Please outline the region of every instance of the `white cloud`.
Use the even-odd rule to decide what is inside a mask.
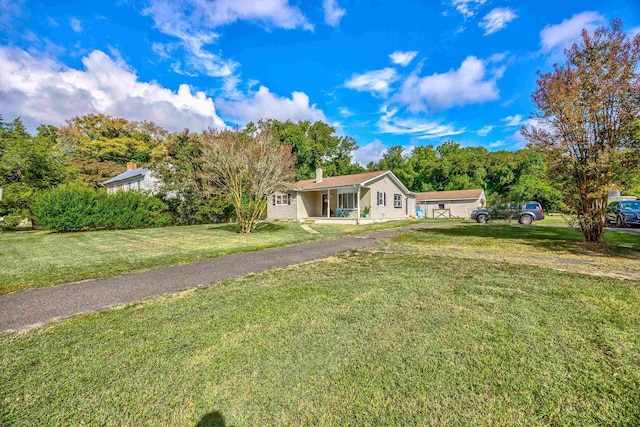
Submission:
[[[488,145],[488,148],[499,148],[504,146],[508,144],[506,142],[502,140],[498,140],[498,141],[493,142]]]
[[[0,109],[6,117],[22,117],[27,125],[32,129],[43,122],[61,126],[66,119],[90,113],[103,113],[135,120],[150,120],[172,131],[177,131],[187,128],[199,131],[209,127],[225,128],[224,123],[217,114],[213,101],[202,92],[192,93],[188,85],[180,85],[177,93],[154,82],[140,82],[136,73],[123,63],[115,61],[102,51],[95,50],[82,59],[83,69],[69,68],[52,59],[35,57],[20,49],[0,47]]]
[[[393,63],[405,67],[415,58],[419,51],[396,51],[389,55],[389,56]]]
[[[580,40],[582,29],[587,29],[590,33],[597,27],[606,23],[605,17],[596,12],[588,11],[573,15],[570,19],[563,20],[560,24],[554,25],[547,25],[540,33],[542,50],[545,54],[554,51],[561,51],[566,48],[568,48],[574,43]]]
[[[517,16],[511,9],[507,8],[495,8],[488,13],[482,20],[478,25],[485,30],[484,36],[489,35],[494,33],[506,27],[507,24],[517,18]]]
[[[455,135],[463,133],[465,130],[458,130],[451,125],[444,125],[436,121],[422,120],[414,118],[408,118],[404,119],[395,117],[397,113],[397,109],[388,110],[387,107],[383,107],[381,111],[383,114],[378,123],[378,128],[381,133],[386,133],[396,135],[410,135],[418,139],[429,139]]]
[[[243,20],[258,23],[268,28],[274,27],[288,29],[301,28],[312,31],[313,27],[297,7],[290,5],[287,0],[151,0],[150,5],[144,13],[153,17],[160,30],[170,28],[174,32],[187,32],[191,27],[197,30],[212,29]]]
[[[424,77],[419,77],[417,73],[411,74],[403,83],[402,88],[395,100],[407,106],[413,113],[429,109],[440,110],[452,107],[494,100],[499,98],[499,92],[497,86],[497,80],[503,75],[504,67],[488,70],[483,61],[473,56],[468,56],[462,63],[459,69]]]
[[[506,122],[505,126],[510,127],[519,126],[523,124],[522,120],[524,116],[520,115],[511,115],[501,119],[502,122]]]
[[[337,0],[324,0],[323,3],[324,13],[324,17],[325,23],[333,27],[338,26],[342,17],[346,14],[346,10],[338,5]]]
[[[4,27],[10,27],[18,17],[22,14],[23,10],[24,0],[0,0],[0,29]]]
[[[371,92],[375,95],[386,97],[390,90],[390,85],[398,79],[398,76],[396,70],[392,68],[383,68],[385,69],[375,70],[360,74],[355,74],[345,83],[345,87],[362,92]]]
[[[267,28],[303,29],[313,31],[313,27],[297,7],[290,5],[287,0],[150,0],[149,6],[142,13],[153,18],[155,26],[160,32],[179,39],[186,53],[184,60],[175,59],[171,68],[181,70],[186,74],[200,73],[213,77],[227,77],[236,74],[239,64],[235,61],[223,58],[220,51],[214,52],[208,47],[215,43],[219,37],[215,29],[241,20],[255,22]],[[231,84],[226,82],[227,87]]]
[[[349,117],[354,115],[354,113],[346,107],[340,107],[338,110],[339,114],[344,117]]]
[[[69,19],[69,24],[71,28],[74,32],[79,33],[83,30],[81,21],[78,19],[74,17],[73,17]]]
[[[628,34],[631,38],[635,37],[635,36],[640,34],[640,26],[636,27],[635,27],[629,30]]]
[[[487,1],[485,0],[453,0],[453,4],[456,9],[466,18],[472,17],[476,14],[478,9]]]
[[[487,136],[491,131],[493,128],[493,126],[489,125],[483,127],[476,132],[478,136]]]
[[[291,98],[283,97],[273,93],[266,87],[262,86],[256,91],[251,92],[240,99],[234,100],[216,99],[216,103],[221,113],[225,116],[236,118],[241,122],[257,121],[261,119],[270,118],[281,120],[289,120],[296,121],[300,120],[323,121],[328,122],[323,112],[317,108],[316,104],[310,104],[309,96],[302,92],[293,92]]]
[[[352,154],[355,161],[361,165],[366,166],[370,162],[375,162],[381,159],[387,149],[384,145],[381,140],[377,139],[368,144],[361,146],[356,150]]]

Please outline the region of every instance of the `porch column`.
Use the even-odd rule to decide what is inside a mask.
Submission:
[[[328,189],[327,192],[327,218],[330,218],[330,189]]]
[[[358,185],[357,192],[357,211],[356,224],[359,225],[360,223],[360,215],[361,209],[360,205],[361,189],[360,185]]]

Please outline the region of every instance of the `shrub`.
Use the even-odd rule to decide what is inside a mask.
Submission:
[[[16,229],[24,217],[18,213],[10,213],[2,218],[0,221],[0,230],[5,231],[11,231]]]
[[[125,192],[109,195],[103,190],[95,190],[79,185],[70,184],[43,191],[37,195],[30,206],[40,226],[60,232],[105,228],[110,229],[126,229],[164,226],[172,224],[171,217],[164,202],[156,197],[149,196],[136,192]]]

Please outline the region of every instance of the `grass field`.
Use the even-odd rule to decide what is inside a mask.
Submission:
[[[97,314],[83,315],[26,333],[0,337],[0,424],[21,425],[446,425],[640,425],[640,281],[615,277],[615,271],[637,270],[640,236],[607,231],[608,245],[584,245],[570,228],[466,225],[413,232],[388,241],[378,247],[248,277]],[[517,257],[526,254],[549,257],[533,265]],[[567,263],[587,272],[564,271]]]
[[[128,230],[69,233],[53,233],[42,231],[25,231],[10,233],[0,233],[0,295],[29,288],[52,286],[58,284],[92,278],[109,277],[125,273],[191,262],[227,254],[290,244],[311,240],[359,233],[410,224],[416,222],[408,220],[379,223],[363,226],[314,226],[320,235],[310,234],[294,223],[281,222],[273,223],[261,223],[256,231],[248,236],[236,233],[233,225],[222,224]]]

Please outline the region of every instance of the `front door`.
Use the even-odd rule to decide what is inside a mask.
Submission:
[[[325,217],[327,216],[328,202],[327,194],[322,194],[322,216]]]

